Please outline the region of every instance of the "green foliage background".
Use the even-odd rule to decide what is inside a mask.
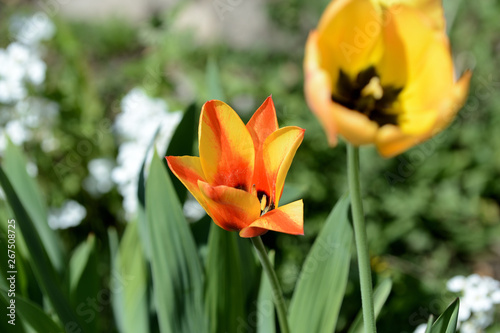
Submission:
[[[53,132],[62,144],[56,151],[45,155],[38,145],[26,144],[23,152],[36,162],[39,172],[36,181],[48,206],[57,205],[71,197],[87,207],[87,217],[78,227],[58,232],[65,252],[74,254],[87,250],[92,264],[81,290],[74,293],[110,288],[111,264],[120,239],[137,246],[137,235],[127,235],[128,228],[121,211],[121,198],[116,189],[96,200],[83,189],[80,184],[87,175],[86,163],[97,156],[116,157],[117,146],[110,126],[120,110],[119,101],[133,86],[142,86],[150,95],[165,98],[171,110],[184,109],[194,101],[198,108],[213,95],[206,77],[208,60],[216,61],[225,100],[247,119],[270,93],[276,105],[280,126],[295,125],[306,129],[305,139],[295,158],[287,179],[305,201],[305,236],[299,237],[271,233],[264,236],[264,243],[276,251],[275,264],[287,298],[291,298],[302,264],[333,206],[346,190],[345,147],[342,142],[334,149],[329,148],[319,123],[309,111],[304,99],[302,67],[304,44],[309,30],[315,27],[326,1],[293,0],[285,2],[271,1],[265,4],[273,23],[282,33],[281,48],[257,44],[249,49],[239,49],[222,41],[206,44],[197,43],[190,32],[176,30],[172,23],[184,3],[164,13],[157,13],[147,22],[135,23],[114,19],[98,22],[76,22],[60,16],[52,17],[57,27],[56,37],[47,44],[47,81],[41,94],[61,104],[60,122]],[[393,279],[392,293],[379,315],[379,332],[410,332],[431,314],[439,315],[454,298],[442,290],[446,280],[455,275],[475,272],[500,278],[500,140],[497,132],[500,127],[500,56],[500,1],[445,1],[452,48],[457,70],[473,69],[469,99],[450,128],[429,141],[393,159],[381,159],[372,146],[361,149],[362,180],[373,270],[376,282],[388,277]],[[356,265],[353,260],[337,327],[339,332],[347,332],[360,307]],[[0,46],[4,47],[9,43],[8,20],[15,13],[32,11],[34,6],[4,5],[0,13]],[[40,288],[29,284],[34,273],[28,259],[24,264],[26,280],[21,279],[22,295],[36,303],[43,304]],[[89,330],[112,331],[117,329],[116,316],[108,305]],[[92,142],[92,151],[85,155],[78,154],[76,162],[70,163],[68,159],[81,139]],[[207,219],[192,226],[199,245],[208,243]],[[133,271],[140,272],[145,286],[149,277],[146,264],[137,258]],[[2,201],[0,215],[3,223],[12,212]],[[181,83],[187,83],[193,94],[183,94]],[[154,324],[157,320],[153,313],[144,313]],[[144,304],[152,300],[146,289]],[[252,267],[252,276],[258,277],[260,272]]]

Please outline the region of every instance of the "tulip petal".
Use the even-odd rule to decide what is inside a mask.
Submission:
[[[388,158],[392,157],[401,153],[418,144],[426,139],[425,135],[410,135],[406,134],[398,127],[394,125],[386,125],[381,128],[377,134],[376,142],[375,143],[378,151],[383,157]]]
[[[445,27],[445,21],[442,4],[442,0],[372,0],[372,2],[379,5],[387,8],[394,5],[403,4],[417,9],[424,14],[427,19],[432,27],[437,30],[443,30]]]
[[[472,75],[472,71],[466,71],[458,81],[455,85],[452,91],[452,95],[447,100],[449,104],[442,105],[441,111],[438,116],[436,122],[434,126],[434,132],[438,132],[444,129],[452,121],[456,114],[464,104],[468,94],[470,80]]]
[[[335,123],[334,116],[331,107],[332,101],[331,97],[332,93],[332,82],[337,81],[338,72],[332,73],[336,75],[333,77],[327,72],[319,67],[320,61],[318,47],[318,32],[312,31],[307,39],[304,63],[305,73],[305,80],[304,84],[305,94],[308,105],[318,118],[325,131],[328,139],[329,145],[333,147],[337,145],[337,127]]]
[[[266,174],[263,156],[263,150],[265,139],[278,129],[278,124],[274,104],[270,95],[257,110],[249,121],[246,126],[252,138],[255,149],[255,166],[253,179],[253,183],[257,191],[262,191],[270,193],[270,187]]]
[[[322,63],[320,67],[324,68],[333,75],[341,69],[352,78],[361,71],[373,65],[381,55],[382,47],[380,36],[383,21],[382,14],[369,0],[332,1],[322,17],[318,26],[318,36]]]
[[[263,215],[248,226],[240,231],[240,237],[253,237],[260,234],[262,229],[269,230],[296,235],[303,235],[303,204],[302,200],[299,200],[273,210]]]
[[[198,180],[205,181],[204,174],[201,165],[199,157],[187,156],[170,156],[166,157],[168,165],[171,170],[175,175],[184,185],[189,191],[205,210],[207,210],[207,206],[204,197],[201,192],[198,185]]]
[[[242,189],[250,191],[254,167],[254,158],[255,154],[252,139],[246,127],[237,114],[232,108],[222,101],[213,100],[205,103],[202,109],[200,118],[199,135],[199,147],[201,163],[204,173],[206,181],[214,186],[223,185]]]
[[[432,118],[433,126],[424,132],[419,134],[408,134],[408,130],[404,131],[400,128],[393,125],[387,125],[382,127],[377,134],[376,145],[379,152],[384,157],[389,158],[401,153],[441,132],[444,128],[448,126],[462,106],[466,99],[472,72],[468,71],[464,74],[455,85],[451,96],[443,96],[443,100],[439,114]],[[422,115],[420,118],[409,120],[409,124],[414,123],[418,124],[425,120]],[[423,115],[433,114],[436,112],[422,112]],[[429,123],[425,127],[429,127]],[[431,122],[431,119],[426,120]]]
[[[206,202],[207,208],[207,212],[218,226],[229,231],[238,231],[248,226],[260,216],[260,203],[256,196],[242,190],[226,186],[212,186],[203,181],[198,181],[199,188]]]
[[[372,121],[362,113],[348,109],[341,105],[336,103],[332,103],[331,108],[335,118],[339,133],[349,142],[356,146],[373,143],[375,139],[379,126],[376,122]]]
[[[257,110],[249,121],[246,126],[252,138],[257,151],[257,146],[263,146],[265,139],[272,133],[278,129],[278,125],[274,103],[270,95]]]
[[[271,186],[270,193],[265,193],[272,203],[277,207],[282,193],[286,176],[294,156],[303,139],[305,130],[298,127],[291,126],[280,129],[271,134],[266,140],[264,144],[263,155],[265,167],[265,171],[267,176],[268,182]]]

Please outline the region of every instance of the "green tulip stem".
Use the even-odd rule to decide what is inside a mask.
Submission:
[[[347,154],[348,162],[348,179],[355,238],[358,261],[361,294],[364,328],[364,333],[376,333],[372,285],[371,270],[365,225],[363,208],[360,190],[359,163],[359,149],[348,143]]]
[[[269,279],[273,292],[273,296],[275,305],[277,311],[278,319],[282,333],[288,333],[290,332],[287,320],[287,311],[283,296],[282,290],[272,264],[268,256],[264,245],[260,236],[250,238],[256,250],[264,270]]]

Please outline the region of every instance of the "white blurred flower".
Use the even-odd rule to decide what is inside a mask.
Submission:
[[[54,124],[59,112],[59,105],[56,103],[46,99],[37,97],[30,97],[18,102],[15,106],[15,112],[25,125],[31,128],[36,129],[43,126],[50,127]]]
[[[5,49],[0,49],[0,82],[0,102],[8,104],[17,102],[27,96],[27,90],[25,84],[30,83],[36,86],[42,84],[45,79],[46,66],[37,51],[32,49],[27,46],[17,42],[13,42]]]
[[[168,108],[166,102],[161,99],[149,97],[142,88],[134,88],[122,99],[121,104],[122,112],[117,117],[114,126],[117,135],[123,143],[120,145],[117,160],[117,165],[113,170],[111,175],[112,179],[118,186],[118,190],[124,198],[123,205],[127,219],[131,219],[137,208],[138,176],[147,152],[148,147],[157,129],[159,129],[158,136],[155,142],[155,147],[158,152],[164,153],[174,131],[182,117],[182,112],[168,112]],[[146,160],[150,160],[149,156]]]
[[[471,316],[471,310],[468,303],[466,303],[461,300],[461,302],[459,308],[458,321],[461,322],[468,320]]]
[[[51,39],[55,33],[55,26],[48,16],[43,12],[38,12],[29,17],[19,16],[14,16],[11,21],[10,28],[11,32],[17,40],[27,45],[37,46],[40,42]]]
[[[455,276],[447,282],[447,289],[460,295],[460,305],[458,318],[461,333],[482,333],[489,326],[493,323],[495,310],[494,305],[500,303],[500,282],[490,277],[482,277],[476,274],[473,274],[467,277],[461,276]]]
[[[425,333],[427,326],[427,324],[421,324],[415,329],[414,333]]]
[[[63,204],[61,208],[52,208],[49,213],[48,220],[49,226],[53,229],[65,229],[79,225],[86,215],[86,209],[81,205],[77,202],[72,200],[68,200]]]
[[[471,309],[472,312],[478,312],[489,311],[493,306],[493,302],[489,296],[490,290],[487,285],[480,280],[480,282],[476,284],[466,285],[463,294],[463,303],[467,304]]]
[[[493,291],[491,295],[491,298],[494,304],[500,304],[500,289],[496,289],[498,290]]]
[[[50,134],[51,135],[47,135],[42,139],[41,146],[42,150],[47,153],[53,151],[59,147],[59,140],[57,140],[54,136]]]
[[[27,91],[24,85],[23,78],[24,78],[25,70],[15,57],[17,54],[15,45],[14,48],[0,49],[0,103],[4,103],[7,104],[15,102],[22,99],[27,96]]]
[[[470,322],[464,322],[460,327],[460,333],[481,333],[482,331],[475,326],[474,323]]]
[[[460,276],[460,275],[452,278],[448,281],[446,285],[448,290],[452,292],[459,292],[463,290],[465,286],[466,282],[466,278],[464,276]]]
[[[84,181],[83,185],[86,190],[93,195],[96,196],[109,192],[113,186],[113,182],[111,178],[111,172],[115,163],[112,160],[105,158],[92,159],[88,164],[89,175]]]
[[[29,161],[26,166],[26,170],[29,176],[33,177],[34,179],[38,174],[38,168],[36,164],[30,161]]]
[[[189,196],[187,200],[186,200],[184,204],[183,209],[184,214],[189,221],[197,221],[203,217],[206,213],[204,209],[198,202],[190,193]]]
[[[32,134],[31,130],[26,127],[21,121],[17,120],[13,120],[9,122],[8,122],[5,127],[5,131],[8,136],[14,144],[19,145],[20,145],[27,141],[31,139],[32,135]]]

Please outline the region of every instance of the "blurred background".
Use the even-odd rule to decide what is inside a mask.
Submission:
[[[309,31],[315,27],[328,1],[201,0],[197,1],[155,0],[55,0],[11,1],[0,2],[0,155],[4,160],[11,150],[19,149],[27,163],[27,173],[35,179],[48,208],[48,225],[60,236],[66,253],[71,253],[91,235],[95,237],[97,270],[94,282],[107,287],[111,270],[109,228],[113,228],[120,238],[130,220],[136,219],[138,175],[150,143],[159,127],[156,148],[162,155],[186,108],[193,103],[197,111],[210,96],[210,77],[218,76],[226,100],[246,121],[269,94],[274,97],[280,126],[295,125],[306,129],[305,139],[294,160],[287,179],[290,196],[303,198],[305,203],[305,236],[299,238],[270,232],[263,237],[265,244],[276,251],[276,267],[287,298],[291,295],[303,261],[335,202],[347,189],[344,143],[333,149],[327,147],[325,134],[304,101],[302,64],[305,41]],[[457,74],[468,68],[474,71],[468,101],[450,128],[427,142],[393,159],[381,159],[373,147],[361,148],[362,180],[374,279],[393,278],[393,290],[378,319],[380,332],[412,332],[432,314],[440,314],[457,294],[447,289],[447,281],[455,276],[477,274],[500,280],[500,93],[500,0],[469,1],[445,0],[444,5]],[[338,328],[338,332],[345,332],[360,308],[356,263],[353,261]],[[109,307],[100,312],[99,331],[116,331],[113,312]],[[185,215],[194,223],[205,215],[189,196],[184,203]],[[4,198],[1,194],[0,213],[3,222],[11,215]],[[26,286],[25,294],[36,300],[36,287]],[[498,331],[499,326],[489,325],[487,332]],[[493,318],[493,304],[486,312]]]

